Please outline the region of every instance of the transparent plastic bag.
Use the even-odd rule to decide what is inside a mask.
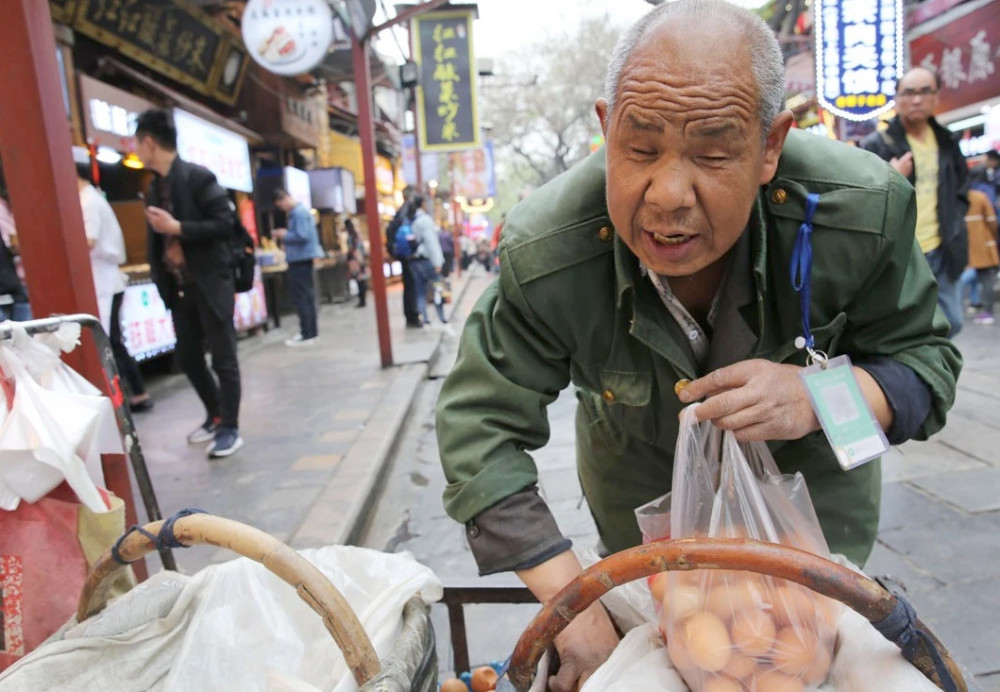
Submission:
[[[660,608],[660,628],[672,661],[693,692],[762,692],[813,689],[826,679],[832,658],[840,604],[792,582],[747,572],[697,569],[690,572],[673,571],[650,579],[650,589]],[[732,434],[695,420],[694,406],[683,410],[674,463],[672,493],[636,510],[645,542],[665,538],[659,534],[667,523],[662,515],[669,510],[669,537],[747,538],[793,546],[829,558],[829,552],[801,474],[782,476],[764,443],[740,444]]]

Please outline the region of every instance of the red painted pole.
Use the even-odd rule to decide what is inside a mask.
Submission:
[[[372,94],[369,77],[368,37],[360,38],[352,36],[352,56],[357,98],[359,135],[361,142],[365,186],[364,203],[370,243],[372,285],[382,368],[393,366],[393,360],[387,303],[386,282],[384,272],[383,236],[378,208],[375,167],[375,132],[374,127]]]
[[[48,3],[37,0],[5,0],[0,28],[0,42],[7,56],[0,72],[0,94],[7,95],[0,110],[0,141],[6,178],[19,234],[19,244],[27,280],[31,306],[35,317],[80,313],[97,315],[97,305],[71,149],[70,128],[62,97],[53,28]],[[127,523],[137,523],[127,464],[121,455],[104,456],[103,466],[107,487],[125,501]],[[82,346],[66,357],[68,363],[107,394],[106,379],[91,338],[86,337]],[[144,576],[144,565],[137,570]]]

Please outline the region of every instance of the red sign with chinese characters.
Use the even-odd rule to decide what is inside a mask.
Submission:
[[[949,23],[911,41],[911,65],[927,67],[940,75],[941,87],[939,112],[945,112],[1000,96],[1000,0],[993,1],[957,18]]]

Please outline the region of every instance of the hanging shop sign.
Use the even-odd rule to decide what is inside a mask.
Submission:
[[[117,88],[82,74],[78,75],[84,120],[85,135],[88,142],[96,145],[107,146],[119,152],[125,153],[134,152],[135,148],[134,132],[136,119],[141,112],[154,107],[153,103]]]
[[[466,199],[484,199],[496,196],[493,156],[493,146],[492,141],[487,141],[485,146],[451,154],[451,167],[455,177],[455,194]]]
[[[317,66],[327,55],[334,38],[332,10],[326,0],[248,0],[241,21],[243,39],[253,59],[268,71],[279,75],[292,76],[307,72]]]
[[[871,119],[894,107],[895,85],[903,70],[903,25],[902,0],[818,0],[814,6],[815,21],[817,96],[823,108],[843,118],[858,121]]]
[[[242,136],[208,122],[176,107],[173,111],[175,125],[177,130],[177,150],[181,158],[204,166],[214,173],[220,185],[227,188],[247,192],[253,192],[253,180],[248,143]]]
[[[419,122],[420,148],[424,151],[439,151],[458,150],[480,146],[480,132],[477,109],[475,60],[472,39],[473,11],[431,12],[414,19],[412,33],[415,38],[415,50],[419,67],[419,85],[417,91]]]
[[[231,104],[235,102],[249,60],[237,37],[226,31],[203,12],[181,0],[166,2],[159,0],[76,0],[75,12],[68,2],[57,3],[73,14],[73,29],[134,59],[154,70],[201,93]]]
[[[945,112],[1000,96],[1000,0],[993,1],[976,7],[975,3],[957,8],[953,11],[957,16],[949,22],[910,39],[911,63],[916,66],[923,66],[938,74],[940,81],[939,112]],[[918,27],[913,33],[920,34],[922,27]]]

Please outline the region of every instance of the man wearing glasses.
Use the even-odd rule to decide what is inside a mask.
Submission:
[[[964,219],[967,209],[968,170],[957,143],[948,130],[937,123],[933,116],[938,104],[939,81],[937,75],[921,66],[910,70],[898,81],[896,95],[897,116],[890,120],[887,129],[870,134],[861,143],[861,147],[878,155],[909,180],[916,190],[917,213],[916,238],[938,282],[938,301],[951,326],[950,336],[954,337],[962,327],[962,306],[958,280],[968,262],[968,240]]]

